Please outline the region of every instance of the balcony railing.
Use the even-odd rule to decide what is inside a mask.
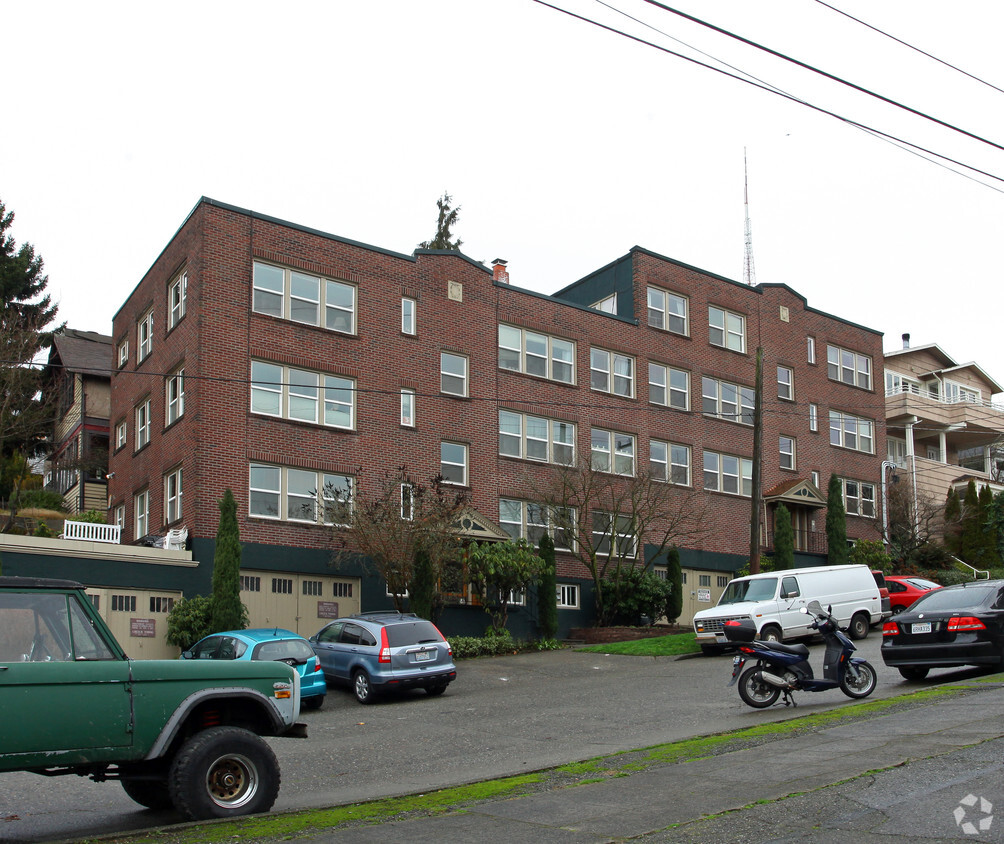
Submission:
[[[80,540],[114,544],[120,544],[121,527],[117,525],[71,521],[64,521],[63,532],[60,538],[72,540]]]

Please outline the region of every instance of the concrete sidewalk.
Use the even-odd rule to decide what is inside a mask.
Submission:
[[[869,718],[851,719],[806,736],[785,737],[697,761],[663,765],[589,784],[481,803],[451,814],[315,833],[299,839],[315,842],[501,842],[683,842],[866,842],[963,840],[1004,843],[1004,683],[971,684],[971,690],[946,695],[931,702]]]

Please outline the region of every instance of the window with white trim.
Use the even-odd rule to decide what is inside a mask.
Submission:
[[[183,491],[182,480],[183,472],[182,467],[178,467],[172,471],[166,474],[164,478],[164,512],[165,524],[172,524],[182,518],[182,505]]]
[[[871,389],[871,383],[872,361],[871,357],[832,345],[827,345],[827,371],[829,379],[865,389]]]
[[[635,436],[597,428],[592,428],[591,433],[591,467],[597,471],[630,476],[634,476],[635,456]]]
[[[617,314],[617,294],[613,293],[590,305],[591,308],[601,311],[605,313],[613,314]]]
[[[416,302],[413,298],[403,297],[401,301],[401,332],[408,335],[416,335]]]
[[[561,465],[573,465],[575,461],[575,447],[576,429],[573,423],[529,415],[507,410],[499,410],[499,455],[553,463]]]
[[[650,475],[654,480],[667,481],[676,485],[689,486],[690,482],[690,448],[679,444],[653,439],[649,442],[650,458]]]
[[[785,469],[794,470],[796,466],[795,439],[791,437],[779,435],[779,444],[780,468]]]
[[[343,525],[350,521],[355,481],[351,476],[333,473],[267,464],[251,463],[249,467],[249,514],[256,517],[314,524]]]
[[[632,517],[622,514],[613,514],[602,511],[593,511],[591,515],[591,525],[592,543],[596,554],[602,556],[613,556],[629,559],[633,559],[637,556],[638,540],[634,530]]]
[[[875,518],[875,484],[842,478],[841,481],[845,511],[849,515],[856,515],[871,518]]]
[[[166,425],[170,425],[177,421],[184,413],[184,368],[180,368],[167,377],[165,403],[166,413]]]
[[[709,341],[713,345],[740,352],[745,352],[745,317],[741,315],[713,306],[709,306]]]
[[[820,473],[816,470],[812,470],[810,473],[810,479],[813,484],[818,490],[820,487]]]
[[[778,392],[778,398],[788,400],[794,400],[793,384],[794,371],[789,367],[779,365],[777,368]]]
[[[400,488],[401,500],[401,519],[408,521],[412,521],[414,517],[415,487],[410,483],[402,483]]]
[[[708,491],[714,491],[750,497],[752,492],[752,459],[708,451],[703,452],[703,462],[704,489]]]
[[[139,539],[149,534],[149,490],[144,490],[134,495],[134,525],[135,531],[134,538]]]
[[[573,342],[508,325],[499,324],[499,367],[505,369],[571,384],[575,384],[575,346]]]
[[[702,377],[702,413],[725,420],[746,425],[754,425],[755,393],[753,388],[734,384],[707,377]]]
[[[341,333],[354,334],[356,327],[356,287],[348,283],[255,261],[253,267],[253,310],[257,313],[288,319],[292,321],[321,327]]]
[[[818,406],[814,403],[809,403],[809,430],[814,432],[818,431]]]
[[[138,451],[150,442],[151,434],[151,399],[147,399],[135,408],[135,450]]]
[[[253,360],[251,364],[251,412],[345,429],[353,429],[355,418],[355,383],[352,379]]]
[[[912,393],[916,395],[921,395],[923,391],[923,384],[918,380],[886,369],[884,374],[886,395],[892,395],[900,393]]]
[[[415,412],[416,394],[414,390],[406,388],[402,388],[400,394],[401,426],[415,427]]]
[[[574,508],[549,506],[515,499],[499,499],[499,525],[513,540],[524,539],[537,546],[545,533],[551,537],[557,550],[572,550],[574,541],[574,528],[576,517]]]
[[[578,585],[572,584],[557,584],[556,589],[557,609],[577,609],[579,606],[579,589]]]
[[[631,398],[634,394],[634,358],[629,356],[608,351],[593,347],[590,351],[590,381],[591,389]]]
[[[117,355],[118,367],[121,368],[127,364],[129,360],[129,342],[127,338],[118,344],[117,349]]]
[[[685,336],[689,335],[688,298],[654,287],[647,287],[648,322],[649,326]]]
[[[140,318],[137,327],[137,363],[141,362],[149,356],[152,350],[153,322],[153,310],[151,309]]]
[[[981,403],[981,391],[961,384],[956,382],[946,380],[944,383],[944,394],[946,403],[956,403],[960,402],[977,403]]]
[[[113,509],[112,523],[120,528],[120,531],[125,529],[126,509],[125,504],[120,504]]]
[[[873,430],[874,423],[870,420],[838,411],[830,410],[829,415],[831,445],[842,447],[870,454],[874,453]]]
[[[466,486],[468,482],[468,447],[464,444],[442,440],[441,447],[440,474],[444,483]]]
[[[126,446],[127,442],[127,423],[125,419],[123,419],[116,424],[115,445],[116,450],[120,449]]]
[[[441,351],[441,364],[440,368],[441,392],[445,394],[466,397],[468,393],[468,360],[466,356]]]
[[[666,406],[681,410],[689,410],[690,375],[687,371],[675,369],[661,364],[649,362],[649,402],[655,404]]]
[[[815,338],[812,336],[807,336],[807,362],[810,364],[816,364],[816,351]]]
[[[168,330],[173,329],[185,315],[187,304],[187,286],[188,276],[187,272],[183,272],[170,283],[168,287]]]

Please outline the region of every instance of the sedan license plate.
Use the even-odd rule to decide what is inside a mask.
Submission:
[[[923,623],[913,623],[911,626],[911,634],[927,634],[932,632],[932,624],[928,621]]]
[[[433,651],[420,651],[415,654],[416,661],[428,661],[432,659]]]

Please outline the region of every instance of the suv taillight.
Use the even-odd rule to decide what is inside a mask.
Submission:
[[[387,635],[386,628],[381,628],[381,646],[378,661],[379,663],[390,664],[392,661]]]
[[[451,660],[453,655],[452,652],[452,648],[441,632],[435,624],[433,624],[433,627],[443,640],[447,646],[448,651],[448,655]]]

